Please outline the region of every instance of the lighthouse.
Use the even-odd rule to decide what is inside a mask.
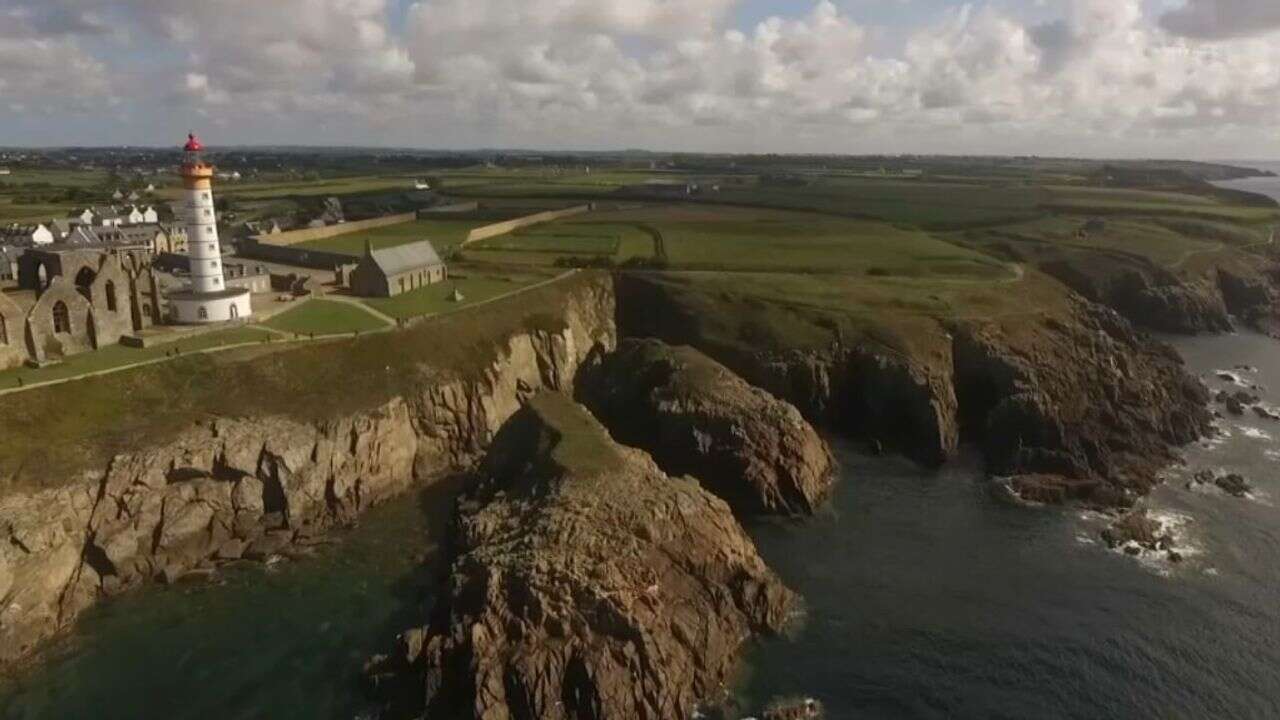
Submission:
[[[184,148],[184,157],[180,172],[183,184],[183,195],[180,209],[188,233],[188,253],[190,261],[190,284],[182,290],[168,295],[172,319],[179,324],[209,324],[248,318],[252,314],[249,289],[226,288],[212,190],[214,167],[204,161],[202,143],[191,133]]]

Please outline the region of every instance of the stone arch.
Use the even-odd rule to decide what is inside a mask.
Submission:
[[[54,276],[49,286],[26,315],[26,339],[30,358],[41,363],[51,357],[63,357],[94,349],[96,340],[86,319],[92,319],[91,306],[68,277]]]
[[[84,298],[92,303],[92,287],[97,275],[91,267],[85,266],[80,268],[76,275],[74,280],[76,288]]]

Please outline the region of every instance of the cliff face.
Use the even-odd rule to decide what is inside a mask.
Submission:
[[[527,330],[500,341],[495,361],[464,378],[432,378],[428,367],[417,391],[367,411],[321,423],[300,423],[285,418],[217,419],[183,432],[175,442],[115,457],[105,469],[62,487],[0,498],[0,664],[20,659],[99,599],[157,577],[172,580],[187,572],[242,557],[261,558],[307,543],[326,528],[349,521],[366,508],[448,471],[471,466],[526,397],[542,389],[571,391],[578,366],[595,346],[612,347],[615,341],[613,294],[606,282],[581,286],[563,305],[561,330]]]
[[[538,396],[500,433],[485,464],[481,485],[458,507],[455,556],[445,592],[425,633],[417,632],[405,660],[420,683],[413,714],[424,709],[429,717],[525,720],[657,718],[692,718],[699,702],[719,696],[746,637],[780,631],[794,597],[767,568],[726,504],[688,478],[669,478],[642,452],[617,445],[586,410],[557,393]]]
[[[794,403],[810,419],[851,435],[881,443],[927,464],[941,463],[953,453],[963,435],[980,443],[993,473],[1023,476],[1015,485],[1033,499],[1055,501],[1077,498],[1102,505],[1124,505],[1153,485],[1156,470],[1172,460],[1170,445],[1186,444],[1209,430],[1208,396],[1202,385],[1185,372],[1172,349],[1137,333],[1117,313],[1069,294],[1041,312],[982,321],[961,319],[930,321],[917,331],[919,350],[896,351],[865,339],[847,340],[834,333],[827,350],[746,350],[707,336],[683,307],[685,299],[666,293],[662,284],[643,277],[623,277],[619,283],[622,334],[646,335],[699,348],[755,383]]]
[[[750,385],[723,366],[690,347],[670,347],[658,340],[623,339],[617,350],[585,368],[578,379],[579,397],[599,417],[620,441],[647,450],[668,474],[698,477],[707,488],[743,513],[811,514],[829,492],[835,465],[828,447],[794,406]]]
[[[1208,391],[1185,370],[1173,349],[1138,334],[1114,311],[1077,299],[1063,318],[1045,318],[1039,328],[1010,328],[993,321],[957,324],[954,328],[955,381],[974,426],[972,431],[984,450],[990,473],[1015,476],[1012,487],[1029,500],[1054,502],[1075,498],[1104,506],[1125,506],[1155,485],[1157,471],[1174,459],[1171,448],[1191,442],[1209,431]]]

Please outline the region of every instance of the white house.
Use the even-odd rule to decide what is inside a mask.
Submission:
[[[121,213],[124,220],[123,224],[132,225],[136,225],[143,222],[143,213],[135,206],[131,206],[124,212]]]
[[[124,199],[125,195],[120,189],[116,189],[113,193],[111,197],[115,200],[119,201]]]
[[[43,224],[31,225],[14,225],[0,228],[0,244],[12,245],[22,247],[38,246],[51,244],[55,241],[55,237],[51,230]]]
[[[150,224],[158,223],[159,219],[158,213],[153,206],[148,206],[142,210],[143,223]]]

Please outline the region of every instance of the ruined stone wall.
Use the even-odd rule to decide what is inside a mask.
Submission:
[[[585,213],[592,209],[592,205],[583,205],[556,211],[549,211],[523,217],[478,228],[471,230],[462,245],[464,246],[471,243],[508,234],[522,228],[545,223]]]

